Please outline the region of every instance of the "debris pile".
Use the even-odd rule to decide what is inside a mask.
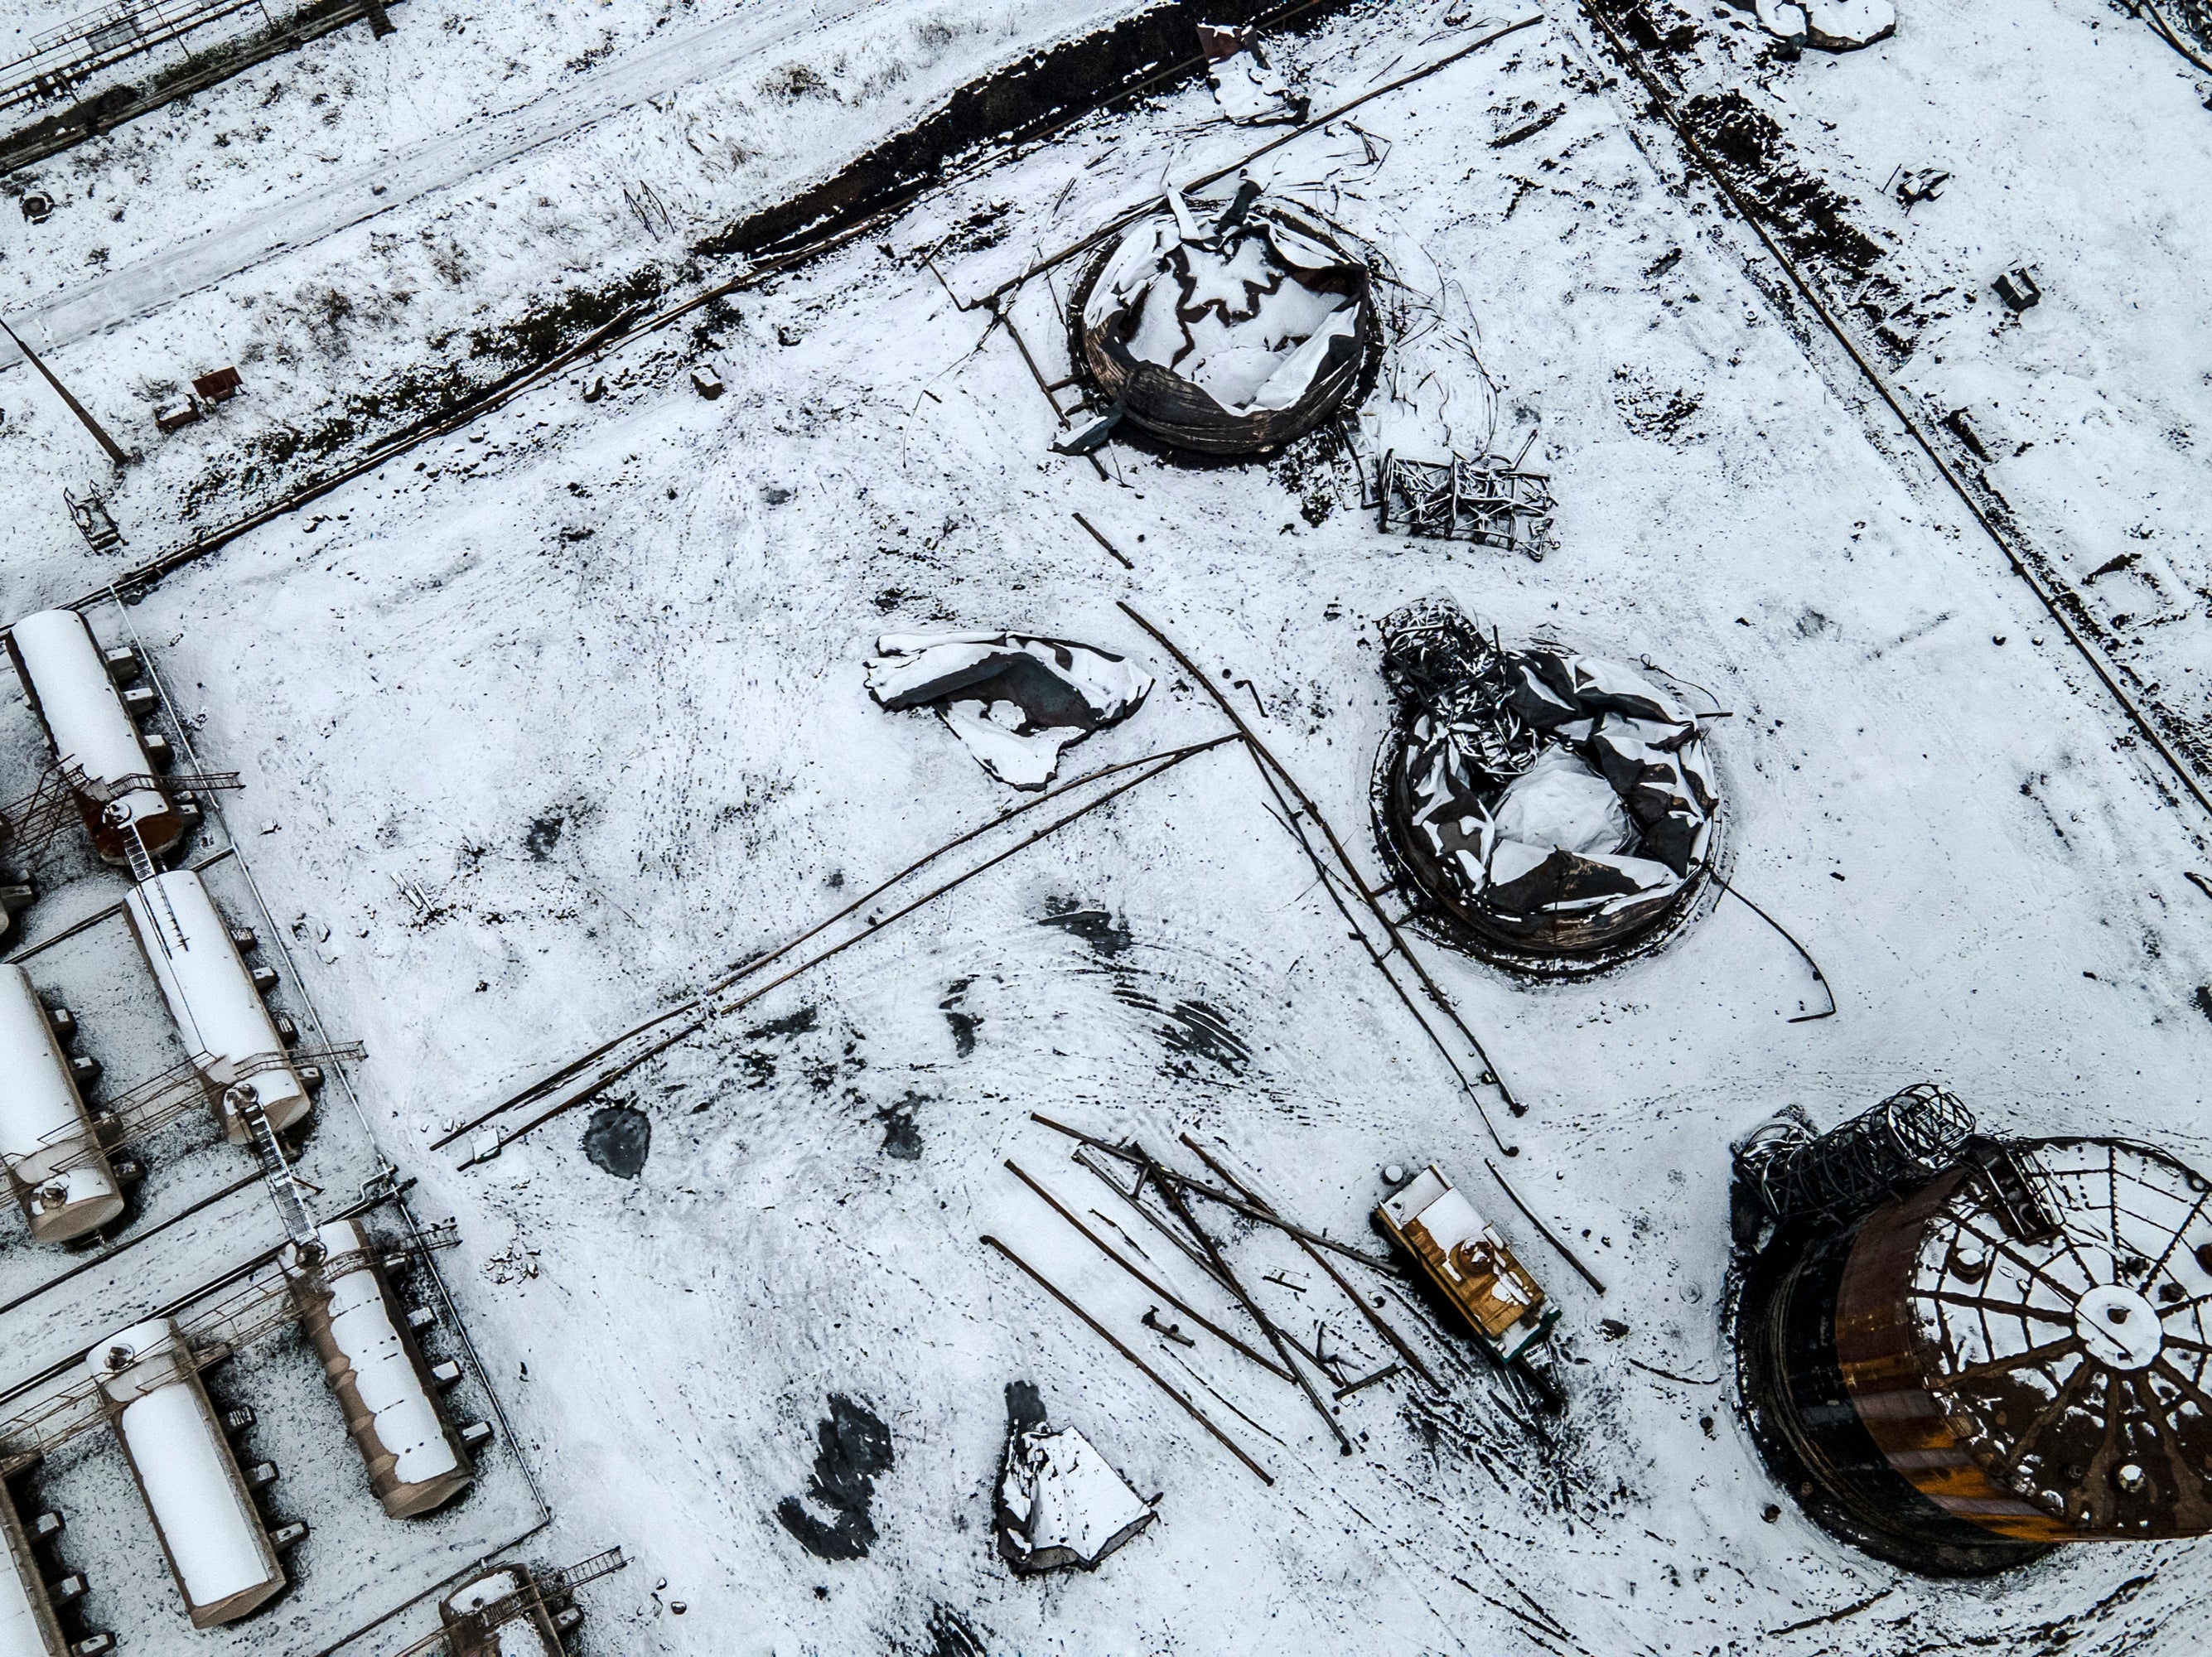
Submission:
[[[1974,1136],[1974,1117],[1954,1094],[1926,1082],[1908,1088],[1827,1133],[1818,1136],[1797,1116],[1784,1116],[1761,1128],[1735,1149],[1737,1175],[1765,1213],[1777,1221],[1851,1221],[1898,1192],[1923,1182],[1956,1162]]]
[[[1507,651],[1447,598],[1409,605],[1384,620],[1385,670],[1399,703],[1399,721],[1385,744],[1376,801],[1383,841],[1414,886],[1486,943],[1538,957],[1584,956],[1626,943],[1680,910],[1714,865],[1721,798],[1699,721],[1655,672],[1547,645]]]
[[[1447,462],[1414,461],[1386,452],[1379,470],[1376,507],[1380,531],[1430,538],[1455,538],[1521,553],[1540,562],[1548,548],[1555,502],[1548,489],[1549,475],[1521,470],[1534,437],[1516,458],[1488,453],[1469,461],[1454,453]]]
[[[1167,210],[1133,226],[1076,294],[1073,320],[1077,351],[1102,398],[1131,423],[1175,446],[1213,454],[1243,454],[1270,449],[1304,434],[1332,414],[1352,388],[1376,329],[1369,270],[1320,230],[1281,208],[1256,201],[1257,188],[1247,183],[1211,226],[1202,226],[1179,195],[1170,192]]]
[[[1121,655],[1079,643],[1002,632],[975,631],[949,634],[883,635],[866,666],[869,693],[888,712],[931,704],[991,776],[1020,789],[1039,789],[1052,780],[1063,750],[1101,727],[1116,723],[1138,709],[1152,687],[1152,677]]]
[[[1158,1514],[1076,1428],[1048,1429],[1032,1389],[1018,1383],[1008,1388],[1012,1422],[996,1496],[996,1521],[1000,1552],[1012,1569],[1026,1575],[1072,1568],[1093,1571],[1105,1557],[1139,1534]]]

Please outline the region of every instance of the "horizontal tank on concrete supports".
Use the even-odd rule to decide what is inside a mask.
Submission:
[[[21,967],[0,965],[0,1161],[36,1240],[51,1242],[67,1241],[109,1224],[123,1212],[125,1203],[46,1008]]]
[[[194,1064],[209,1083],[224,1095],[222,1114],[225,1132],[233,1143],[246,1143],[251,1136],[234,1093],[250,1089],[275,1131],[283,1132],[306,1116],[312,1103],[234,938],[198,872],[177,869],[138,884],[125,898],[125,913]]]
[[[348,1429],[363,1458],[372,1490],[392,1518],[431,1512],[465,1490],[475,1477],[471,1459],[445,1414],[436,1384],[383,1269],[376,1246],[356,1220],[341,1220],[320,1226],[315,1237],[324,1253],[318,1262],[297,1253],[287,1265],[304,1329],[323,1363],[325,1381],[344,1413]]]
[[[0,1484],[0,1525],[10,1564],[5,1571],[0,1571],[0,1657],[70,1657],[70,1646],[61,1629],[28,1533],[15,1507],[11,1492]]]
[[[49,610],[15,622],[9,635],[9,652],[101,858],[118,865],[128,864],[131,828],[149,854],[159,855],[181,840],[188,822],[157,781],[144,741],[116,685],[107,660],[82,616],[71,610]]]
[[[174,1322],[164,1317],[137,1325],[98,1344],[88,1360],[194,1626],[205,1629],[244,1617],[285,1587],[287,1579],[264,1525],[206,1394],[188,1349]]]

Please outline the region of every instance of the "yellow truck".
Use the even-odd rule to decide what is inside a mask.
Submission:
[[[1560,1313],[1505,1242],[1432,1163],[1385,1200],[1376,1213],[1388,1235],[1413,1255],[1498,1362],[1509,1363],[1547,1335]]]

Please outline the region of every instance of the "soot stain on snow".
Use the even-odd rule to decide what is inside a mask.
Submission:
[[[1101,906],[1088,904],[1074,898],[1051,897],[1046,901],[1046,912],[1040,923],[1065,932],[1082,940],[1101,959],[1112,960],[1126,952],[1133,945],[1133,937],[1125,920],[1119,920]]]
[[[566,825],[566,819],[558,810],[548,812],[533,819],[525,836],[525,847],[532,859],[542,862],[548,860],[557,846]]]
[[[810,1003],[794,1013],[747,1029],[744,1039],[754,1041],[791,1036],[813,1031],[818,1025],[818,1009]]]
[[[1605,9],[1617,27],[1641,50],[1671,62],[1696,41],[1698,32],[1694,22],[1671,7],[1658,9],[1667,15],[1655,16],[1653,9],[1639,0],[1632,0],[1632,3],[1607,5]]]
[[[949,986],[947,998],[939,1004],[939,1010],[945,1013],[952,1035],[957,1057],[966,1058],[973,1053],[981,1016],[965,1010],[965,998],[975,980],[971,977],[957,980]]]
[[[604,1106],[592,1114],[581,1138],[582,1148],[591,1162],[605,1172],[623,1179],[637,1178],[647,1159],[650,1145],[650,1118],[633,1106],[620,1103]]]
[[[1734,88],[1693,96],[1682,106],[1686,122],[1727,172],[1731,184],[1751,199],[1781,238],[1800,258],[1816,259],[1855,276],[1866,276],[1882,257],[1883,247],[1847,215],[1851,203],[1797,162],[1796,153],[1777,122],[1751,104],[1742,92]]]
[[[1349,458],[1341,434],[1333,424],[1324,424],[1289,446],[1267,465],[1273,479],[1297,501],[1300,513],[1309,525],[1319,528],[1343,502],[1345,464]],[[1358,478],[1357,464],[1351,465],[1352,478]]]
[[[859,1054],[860,1035],[848,1027],[843,1028],[842,1054],[829,1045],[841,1039],[837,1032],[822,1029],[819,1009],[811,1003],[787,1016],[746,1029],[738,1041],[755,1044],[734,1052],[731,1060],[748,1089],[757,1090],[774,1086],[785,1073],[787,1062],[797,1065],[798,1077],[817,1093],[828,1092],[842,1077],[848,1077],[866,1069],[867,1061]],[[809,1036],[817,1038],[803,1043],[798,1038]]]
[[[923,1102],[918,1095],[909,1093],[896,1103],[884,1107],[876,1113],[875,1120],[883,1125],[883,1153],[896,1160],[919,1161],[923,1142],[915,1115],[915,1107]]]
[[[839,1393],[830,1395],[830,1414],[817,1426],[818,1448],[805,1497],[785,1497],[775,1508],[776,1518],[811,1555],[824,1560],[842,1561],[866,1557],[878,1534],[870,1514],[875,1478],[894,1465],[889,1428],[864,1405]],[[824,1508],[833,1516],[825,1521],[813,1508]]]
[[[744,1041],[759,1042],[787,1039],[813,1031],[818,1025],[818,1009],[811,1003],[793,1013],[753,1026],[744,1032]],[[779,1073],[779,1054],[757,1047],[740,1055],[739,1061],[750,1086],[756,1089],[769,1086]]]
[[[1702,394],[1682,388],[1667,391],[1656,385],[1642,371],[1624,367],[1614,370],[1614,402],[1628,428],[1637,434],[1673,442],[1682,437],[1682,428],[1698,413],[1702,405]]]

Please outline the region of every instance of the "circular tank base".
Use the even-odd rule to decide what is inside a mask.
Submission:
[[[1739,1388],[1754,1441],[1771,1473],[1812,1520],[1832,1534],[1888,1563],[1929,1577],[1986,1577],[2028,1563],[2051,1551],[2052,1545],[2007,1539],[1942,1511],[1892,1468],[1859,1421],[1835,1359],[1833,1331],[1838,1285],[1853,1233],[1824,1235],[1781,1234],[1745,1264],[1735,1310]]]
[[[1723,894],[1721,875],[1731,859],[1724,809],[1714,816],[1711,849],[1663,909],[1617,937],[1583,948],[1559,949],[1482,924],[1478,912],[1445,901],[1406,853],[1401,821],[1404,811],[1393,790],[1407,737],[1402,724],[1395,724],[1377,750],[1370,778],[1370,832],[1382,868],[1409,913],[1402,925],[1422,936],[1524,980],[1542,982],[1580,981],[1601,976],[1665,950],[1683,932],[1717,907]]]

